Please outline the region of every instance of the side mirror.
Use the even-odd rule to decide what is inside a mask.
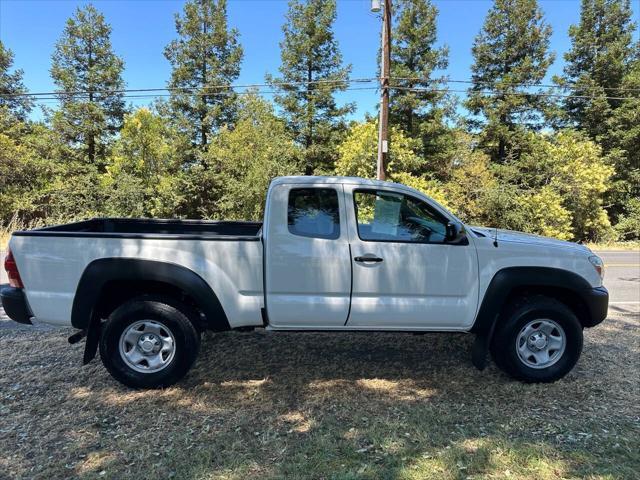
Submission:
[[[446,229],[445,242],[451,242],[455,241],[459,239],[460,235],[464,233],[463,230],[462,225],[456,222],[450,222],[446,224]]]

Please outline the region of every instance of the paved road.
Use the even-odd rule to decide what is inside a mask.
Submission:
[[[604,283],[610,293],[610,312],[640,313],[640,251],[599,251],[595,252],[602,257],[605,262],[606,270]],[[1,307],[0,308],[0,328],[10,328],[19,324],[9,321]],[[0,284],[8,282],[4,269],[0,266]],[[4,252],[0,252],[0,258],[4,260]],[[27,326],[25,328],[32,328]]]
[[[598,251],[597,253],[605,261],[605,278],[604,283],[610,293],[610,311],[640,313],[640,250],[638,251]]]

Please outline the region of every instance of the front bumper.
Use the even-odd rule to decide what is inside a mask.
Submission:
[[[31,319],[33,316],[26,299],[23,289],[11,287],[5,287],[0,290],[0,299],[5,313],[13,320],[19,323],[28,324],[32,324]]]
[[[583,324],[584,327],[593,327],[599,324],[607,317],[609,298],[608,290],[603,286],[601,287],[594,288],[584,294],[583,298],[589,312],[589,318],[584,319]]]

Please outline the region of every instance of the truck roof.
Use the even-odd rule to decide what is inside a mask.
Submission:
[[[397,183],[350,176],[284,176],[277,177],[272,180],[270,188],[282,184],[301,184],[305,185],[322,184],[343,184],[360,185],[372,187],[391,187],[402,190],[419,198],[422,196],[427,196],[433,204],[437,206],[440,211],[445,217],[450,218],[462,223],[457,217],[434,199],[430,197],[423,192],[409,186]]]
[[[296,184],[328,184],[332,183],[345,184],[354,184],[372,186],[400,186],[400,184],[386,181],[367,179],[359,177],[341,176],[284,176],[280,177],[276,177],[272,182],[272,185],[287,184],[295,183]]]

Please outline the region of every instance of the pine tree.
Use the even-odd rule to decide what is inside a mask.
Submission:
[[[636,25],[632,20],[632,11],[629,0],[582,0],[580,22],[570,27],[569,34],[572,40],[572,48],[565,55],[566,64],[563,77],[554,79],[574,96],[566,98],[562,105],[568,123],[583,131],[602,146],[604,153],[610,155],[616,171],[608,196],[609,214],[614,218],[624,212],[629,201],[638,195],[640,188],[640,170],[637,147],[638,142],[634,140],[634,134],[637,130],[637,102],[638,92],[632,88],[637,85],[637,66],[640,62],[640,42],[634,43],[633,35]]]
[[[414,91],[402,89],[392,89],[390,93],[390,123],[403,129],[410,137],[420,140],[422,147],[422,156],[431,164],[432,170],[439,157],[443,155],[451,146],[452,136],[447,134],[451,131],[445,123],[448,112],[447,97],[442,80],[433,78],[436,70],[446,69],[448,65],[448,48],[444,47],[436,48],[437,33],[436,22],[438,10],[429,0],[402,0],[394,5],[394,22],[391,52],[391,83],[406,88],[430,89],[430,91]]]
[[[344,116],[354,109],[352,104],[338,106],[334,94],[347,88],[346,82],[352,66],[342,66],[342,56],[332,28],[336,17],[336,0],[290,0],[284,28],[284,40],[280,43],[281,53],[280,79],[267,75],[267,81],[280,91],[275,97],[276,102],[282,107],[288,125],[296,140],[304,148],[305,173],[309,175],[315,172],[326,172],[331,170],[335,161],[335,142],[337,134],[344,125]]]
[[[531,86],[542,81],[555,56],[548,51],[551,28],[546,22],[536,0],[496,0],[485,20],[482,30],[475,40],[472,50],[474,61],[472,68],[472,86],[469,90],[466,104],[471,113],[481,117],[475,124],[482,127],[482,144],[494,161],[504,162],[508,156],[518,154],[518,140],[523,130],[539,128],[543,112],[550,106],[548,97],[528,94]]]
[[[122,90],[125,85],[122,76],[125,62],[113,52],[110,39],[111,27],[105,21],[104,17],[92,4],[78,8],[73,16],[67,20],[62,36],[56,45],[52,58],[51,75],[58,88],[58,96],[61,103],[60,110],[53,114],[53,127],[71,144],[79,147],[88,163],[102,165],[109,140],[121,127],[125,110]]]
[[[609,206],[608,211],[611,217],[617,221],[621,215],[627,214],[634,208],[636,212],[640,203],[640,58],[630,65],[629,71],[620,84],[621,91],[626,98],[615,109],[615,114],[608,119],[606,125],[607,132],[602,139],[603,146],[610,149],[609,156],[613,161],[615,172],[608,194],[607,202]],[[638,231],[633,238],[640,238],[640,231]]]
[[[23,72],[20,68],[10,72],[13,65],[14,56],[12,51],[5,47],[2,41],[0,41],[0,109],[6,109],[19,120],[24,121],[34,105],[31,97],[23,96],[27,91],[23,83]]]
[[[564,69],[564,77],[555,79],[559,84],[570,87],[570,91],[575,97],[566,98],[563,108],[572,124],[585,131],[592,138],[601,142],[606,151],[613,147],[607,140],[609,122],[622,102],[614,97],[627,97],[624,91],[619,90],[625,77],[629,73],[631,63],[640,56],[638,43],[634,45],[632,35],[636,25],[631,21],[632,13],[629,0],[582,0],[580,20],[578,25],[572,25],[569,30],[573,48],[564,55],[566,62]]]
[[[237,97],[229,87],[239,76],[243,52],[242,48],[238,42],[238,32],[235,28],[229,29],[227,22],[227,0],[190,0],[185,4],[183,16],[176,15],[175,23],[179,38],[171,42],[166,48],[164,53],[173,68],[169,85],[172,90],[170,102],[171,107],[183,120],[182,129],[190,135],[194,143],[199,145],[201,149],[205,150],[209,141],[209,136],[225,124],[233,123],[235,108]]]

